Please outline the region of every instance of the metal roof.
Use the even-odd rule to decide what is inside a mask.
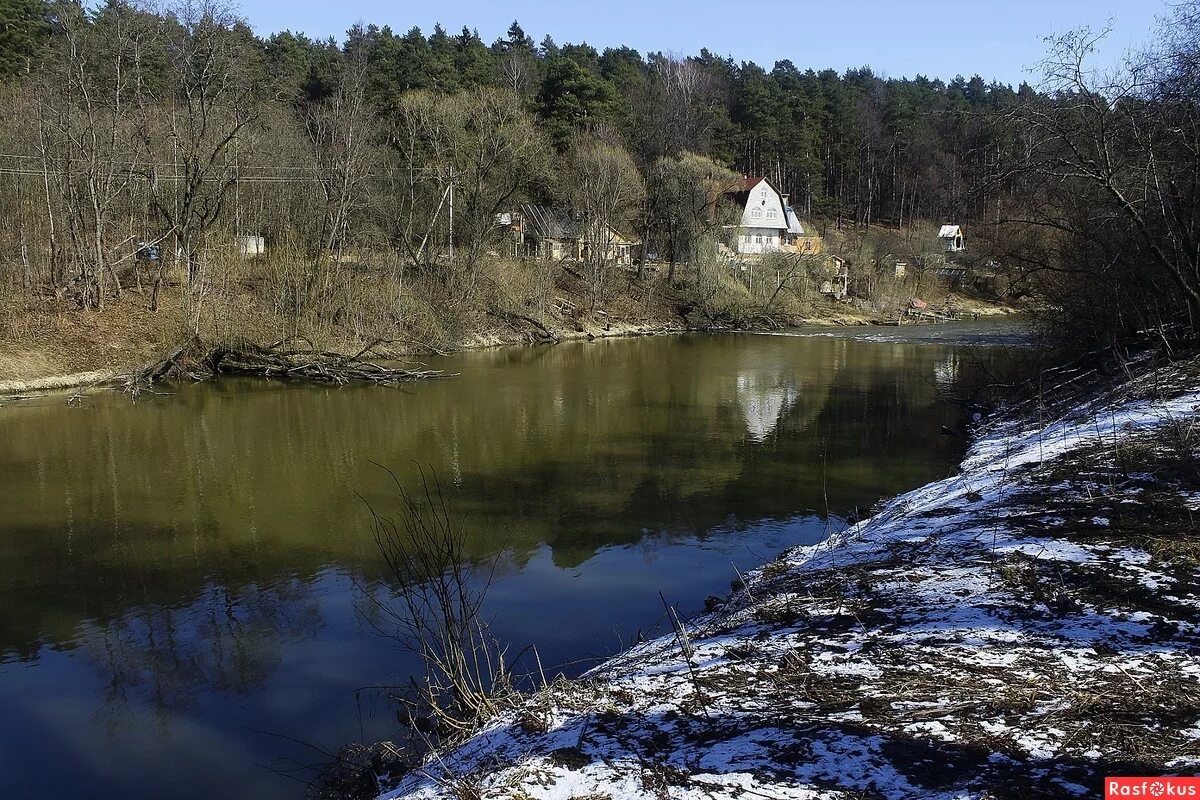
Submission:
[[[568,209],[530,204],[521,207],[522,213],[528,222],[530,232],[542,239],[569,240],[579,240],[582,236],[581,223],[574,218]]]
[[[793,208],[789,205],[784,205],[785,217],[788,224],[787,230],[789,234],[800,236],[804,236],[805,232]]]

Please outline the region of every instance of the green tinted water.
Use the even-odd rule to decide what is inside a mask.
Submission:
[[[387,697],[359,687],[404,682],[416,667],[399,645],[374,630],[379,617],[365,597],[386,577],[371,538],[364,500],[385,511],[395,503],[384,464],[411,485],[417,463],[433,469],[469,530],[472,555],[483,558],[506,551],[487,605],[501,635],[516,645],[536,644],[543,660],[577,672],[656,625],[663,611],[657,593],[694,612],[709,594],[726,592],[735,567],[750,568],[794,543],[819,541],[857,509],[951,472],[966,443],[940,431],[959,422],[959,411],[938,397],[989,350],[953,344],[746,335],[639,339],[472,353],[429,363],[460,376],[396,389],[352,386],[335,389],[238,379],[184,387],[134,403],[119,394],[94,395],[75,408],[57,396],[0,407],[0,771],[8,796],[52,796],[79,791],[90,797],[298,797],[304,786],[278,774],[321,758],[275,733],[331,747],[392,736],[397,726]]]

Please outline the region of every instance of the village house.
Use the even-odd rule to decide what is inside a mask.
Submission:
[[[779,192],[765,178],[747,177],[737,186],[725,194],[724,199],[735,207],[740,214],[739,224],[732,226],[731,237],[732,251],[740,255],[758,255],[775,251],[817,255],[823,251],[820,237],[807,235],[794,210],[788,203],[788,196]]]
[[[514,251],[522,257],[538,260],[587,260],[592,257],[591,248],[597,243],[606,249],[605,259],[624,266],[633,264],[641,244],[637,238],[607,225],[601,230],[590,229],[585,221],[566,208],[525,203],[518,212],[498,215],[497,222],[508,231],[514,242]]]
[[[776,250],[787,243],[790,227],[783,196],[764,178],[748,178],[743,179],[740,185],[725,195],[725,199],[741,211],[740,221],[733,229],[732,250],[740,255],[758,255]]]

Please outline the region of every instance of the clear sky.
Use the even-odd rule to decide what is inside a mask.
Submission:
[[[467,24],[489,44],[504,34],[514,17],[538,43],[548,32],[558,42],[586,42],[599,49],[624,44],[644,52],[696,53],[702,47],[739,61],[752,60],[769,69],[777,59],[790,59],[800,68],[846,68],[870,65],[877,73],[891,77],[923,75],[945,78],[976,73],[1008,83],[1036,82],[1028,71],[1040,60],[1045,35],[1083,25],[1101,27],[1111,22],[1113,30],[1100,58],[1115,62],[1126,49],[1141,44],[1168,7],[1163,0],[824,0],[771,0],[749,4],[732,0],[591,0],[587,2],[528,0],[455,0],[451,2],[391,0],[241,0],[242,13],[260,35],[288,29],[320,38],[342,35],[354,22],[385,24],[402,33],[416,24],[427,34],[438,21],[453,34]]]

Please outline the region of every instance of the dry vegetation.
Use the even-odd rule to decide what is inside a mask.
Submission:
[[[369,346],[380,357],[402,359],[498,344],[553,342],[577,337],[657,333],[670,331],[779,328],[807,323],[893,321],[918,290],[936,307],[959,313],[992,307],[988,301],[953,295],[944,285],[915,276],[882,284],[873,301],[853,297],[839,304],[819,292],[826,268],[823,260],[781,256],[767,257],[743,269],[712,257],[680,271],[672,284],[664,269],[611,269],[598,293],[594,273],[581,262],[525,261],[488,256],[471,269],[444,266],[436,272],[404,267],[374,252],[346,253],[315,301],[304,288],[311,277],[311,262],[278,254],[246,259],[229,254],[208,254],[210,277],[196,333],[212,347],[238,348],[301,337],[317,349],[353,354]],[[108,301],[103,310],[79,308],[75,300],[51,297],[7,303],[0,324],[0,382],[15,386],[42,378],[103,371],[124,372],[163,355],[192,336],[184,310],[184,277],[167,272],[159,292],[159,311],[150,311],[150,290],[129,289]]]

